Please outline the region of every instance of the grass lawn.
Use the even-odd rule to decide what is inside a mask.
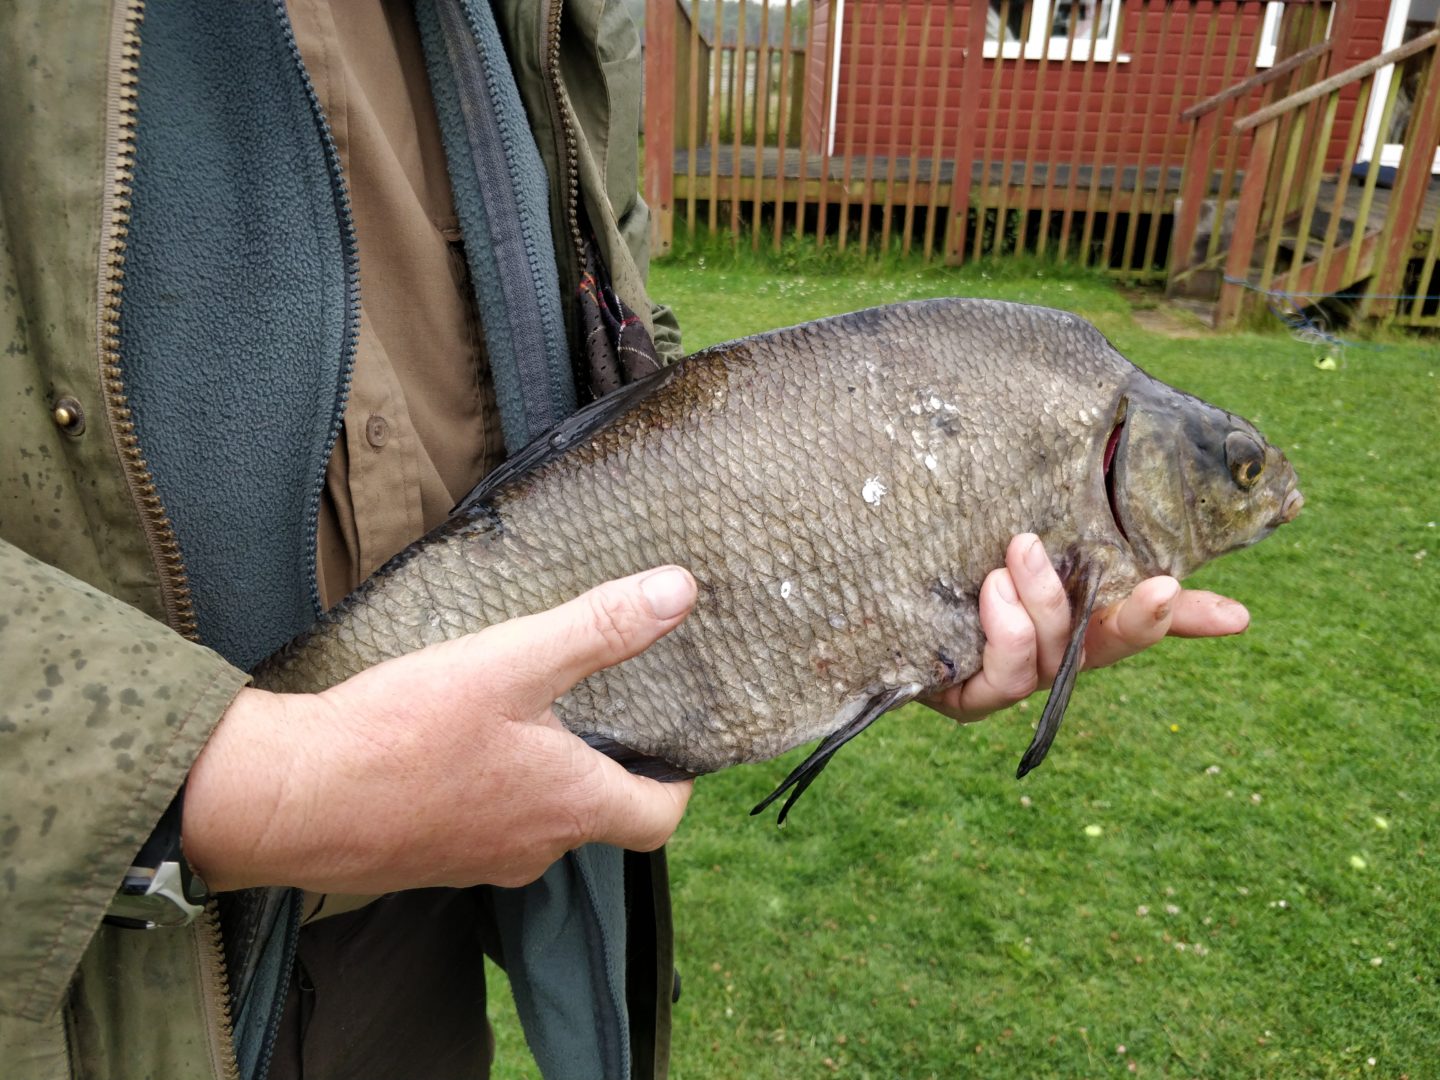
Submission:
[[[1047,763],[1021,783],[1013,778],[1040,701],[963,729],[913,706],[886,718],[838,756],[782,828],[746,813],[805,753],[704,778],[670,850],[683,996],[675,1010],[675,1077],[1251,1077],[1440,1077],[1440,632],[1440,343],[1418,339],[1326,350],[1279,333],[1175,338],[1143,329],[1123,295],[1093,278],[1032,270],[789,273],[693,256],[654,267],[652,291],[676,307],[690,348],[841,311],[922,296],[985,295],[1072,309],[1092,318],[1126,354],[1153,374],[1254,420],[1295,463],[1308,502],[1299,520],[1259,546],[1219,561],[1193,580],[1247,602],[1254,623],[1238,640],[1167,643],[1112,670],[1084,675]],[[503,1076],[530,1075],[506,997],[494,995]]]

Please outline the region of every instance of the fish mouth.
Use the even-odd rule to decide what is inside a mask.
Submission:
[[[1292,486],[1285,498],[1281,508],[1272,524],[1272,528],[1294,521],[1304,506],[1305,500],[1303,495],[1298,488]]]
[[[1254,537],[1244,542],[1240,547],[1249,547],[1272,535],[1280,526],[1294,521],[1305,504],[1304,496],[1297,487],[1292,486],[1288,491],[1277,514],[1259,530]]]

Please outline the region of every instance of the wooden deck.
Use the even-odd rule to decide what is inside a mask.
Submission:
[[[938,183],[944,188],[954,183],[956,162],[949,158],[895,156],[891,172],[891,159],[884,155],[824,158],[789,147],[783,157],[784,180],[819,183],[824,175],[833,185],[849,184],[853,192],[868,183],[879,186]],[[1011,161],[1007,182],[1004,162],[990,162],[987,180],[983,161],[971,164],[971,181],[974,188],[1008,186],[1013,189],[1074,188],[1086,193],[1094,185],[1102,192],[1134,192],[1138,170],[1133,166],[1103,165],[1098,171],[1088,164]],[[742,146],[737,156],[732,146],[721,146],[713,155],[710,147],[697,147],[695,154],[695,198],[709,198],[713,188],[717,198],[728,198],[733,180],[753,181],[758,172],[755,148]],[[1348,184],[1338,232],[1340,242],[1347,242],[1354,233],[1363,198],[1363,178],[1352,178]],[[1339,181],[1322,180],[1311,230],[1312,237],[1324,237]],[[1368,212],[1369,231],[1378,230],[1384,222],[1393,190],[1376,186]],[[675,195],[682,200],[689,194],[690,152],[683,147],[674,153]],[[774,181],[782,175],[782,161],[779,149],[767,146],[760,155],[758,174],[763,181]],[[1440,214],[1440,176],[1433,177],[1419,215],[1422,223],[1434,222]],[[1164,194],[1179,194],[1183,169],[1172,167],[1164,171]],[[1161,169],[1152,167],[1143,170],[1143,191],[1154,195],[1161,186]],[[1224,176],[1220,170],[1212,171],[1210,192],[1218,192]],[[1418,243],[1428,241],[1430,229],[1424,226],[1415,236]],[[1232,182],[1237,192],[1245,174],[1237,170]],[[753,196],[753,184],[744,184],[745,199]]]
[[[950,185],[954,181],[956,162],[949,158],[895,156],[894,160],[884,155],[822,157],[813,153],[803,156],[797,148],[786,149],[782,168],[786,180],[819,182],[825,176],[833,183],[865,184],[867,176],[872,183],[909,184],[913,178],[916,183]],[[708,146],[695,149],[695,177],[698,198],[705,184],[730,182],[736,177],[751,181],[758,175],[755,147],[742,146],[737,156],[733,146],[721,146],[716,154]],[[1069,187],[1074,172],[1074,186],[1088,191],[1097,171],[1089,164],[1010,161],[1008,184],[1013,187]],[[1133,166],[1102,165],[1098,171],[1098,186],[1101,190],[1134,192],[1138,169]],[[677,197],[684,197],[690,174],[690,152],[686,147],[675,150],[673,166]],[[997,186],[1006,183],[1004,162],[991,162],[988,181],[982,180],[985,169],[982,160],[971,164],[971,184]],[[759,157],[758,173],[763,180],[775,180],[782,174],[780,149],[766,146]],[[1143,190],[1154,193],[1159,187],[1162,169],[1151,167],[1143,170]],[[1166,192],[1179,192],[1182,170],[1177,166],[1164,170]],[[1220,172],[1213,174],[1217,190]]]
[[[1432,178],[1425,193],[1413,238],[1418,256],[1430,239],[1433,223],[1440,221],[1440,174]],[[1357,231],[1356,224],[1360,217],[1363,198],[1363,178],[1352,178],[1347,188],[1337,233],[1337,242],[1348,243]],[[1337,180],[1325,180],[1320,184],[1315,215],[1309,231],[1312,238],[1322,239],[1326,233],[1339,184]],[[1393,189],[1376,186],[1362,233],[1376,233],[1383,227],[1390,205]]]
[[[1440,185],[1427,168],[1440,140],[1440,27],[1381,53],[1360,34],[1356,5],[1285,4],[1273,65],[1252,73],[1248,59],[1269,7],[1260,0],[1125,0],[1126,16],[1108,58],[1070,46],[1020,65],[984,56],[993,31],[990,9],[901,0],[883,5],[816,6],[807,32],[795,35],[795,0],[684,7],[675,0],[647,0],[647,82],[661,91],[646,96],[645,194],[653,215],[655,252],[667,251],[676,227],[732,233],[734,243],[781,248],[787,238],[943,260],[950,264],[1022,254],[1073,261],[1129,281],[1165,281],[1171,293],[1215,300],[1217,325],[1235,325],[1243,311],[1262,311],[1265,295],[1316,296],[1363,291],[1357,317],[1440,328]],[[1369,105],[1397,87],[1381,79],[1401,63],[1425,69],[1399,141],[1408,148],[1391,187],[1333,172],[1358,154]],[[722,8],[739,16],[731,46],[703,33],[702,21],[719,28]],[[800,147],[828,136],[836,154]],[[761,30],[754,42],[743,32],[748,11]]]
[[[1392,188],[1375,187],[1366,214],[1366,226],[1357,228],[1364,204],[1363,179],[1352,178],[1347,186],[1333,240],[1336,245],[1348,245],[1358,232],[1362,236],[1375,234],[1382,230],[1390,207]],[[1324,240],[1328,234],[1339,182],[1336,178],[1320,181],[1308,235],[1310,243]],[[1440,219],[1440,175],[1432,180],[1426,193],[1417,227],[1411,237],[1418,258],[1430,241],[1432,223]],[[1233,231],[1237,206],[1232,199],[1228,204],[1221,230],[1221,250],[1208,260],[1214,269],[1223,265],[1230,237]],[[1202,214],[1203,225],[1197,237],[1197,247],[1208,246],[1210,232],[1214,229],[1215,199],[1208,199]],[[1282,231],[1287,249],[1295,246],[1298,220],[1292,215]]]

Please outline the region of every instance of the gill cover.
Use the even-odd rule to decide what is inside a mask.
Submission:
[[[1282,454],[1247,421],[1190,396],[1157,384],[1132,397],[1114,466],[1114,501],[1116,515],[1144,573],[1166,573],[1181,579],[1215,557],[1260,540],[1282,522],[1292,520],[1301,503],[1293,468]]]

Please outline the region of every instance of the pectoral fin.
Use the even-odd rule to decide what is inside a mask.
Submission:
[[[1021,760],[1017,770],[1017,779],[1022,778],[1043,761],[1057,733],[1067,707],[1080,669],[1083,644],[1103,574],[1097,572],[1089,580],[1082,583],[1084,598],[1083,604],[1075,603],[1079,589],[1072,592],[1072,627],[1071,636],[1031,743]]]
[[[859,702],[853,716],[820,742],[814,751],[786,777],[784,781],[751,811],[752,816],[760,813],[781,795],[793,787],[778,816],[777,824],[783,824],[790,809],[840,748],[860,733],[884,713],[911,700],[924,688],[916,683],[886,690]]]

